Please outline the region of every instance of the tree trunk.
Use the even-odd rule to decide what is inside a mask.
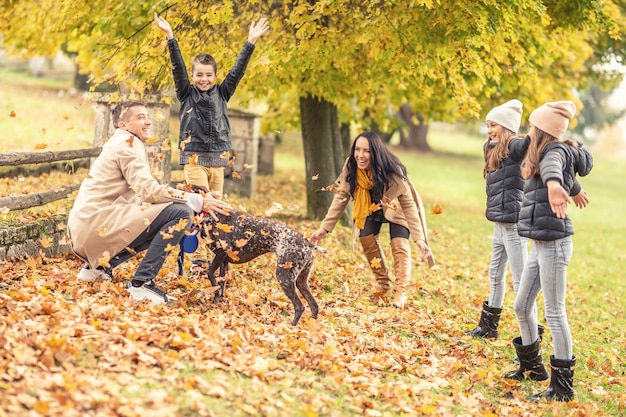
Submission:
[[[334,196],[332,191],[322,191],[322,189],[334,183],[340,172],[344,162],[343,151],[336,106],[329,102],[310,96],[300,97],[300,108],[303,143],[306,171],[307,205],[307,214],[309,218],[317,220],[323,219]]]
[[[396,115],[403,125],[399,127],[400,139],[400,146],[409,149],[416,149],[422,151],[431,151],[431,149],[427,142],[428,124],[424,123],[424,117],[421,113],[414,114],[409,105],[405,103],[400,108]],[[405,127],[409,131],[405,133]]]

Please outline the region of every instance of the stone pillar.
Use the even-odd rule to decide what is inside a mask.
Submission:
[[[139,99],[145,102],[152,123],[151,132],[152,137],[146,145],[146,150],[153,174],[158,181],[163,184],[169,184],[171,173],[171,153],[169,129],[169,104],[164,103],[164,97],[160,95],[145,95]],[[96,115],[94,126],[94,146],[102,146],[106,140],[112,135],[115,129],[112,120],[112,109],[120,102],[131,98],[119,97],[118,94],[89,92],[89,98],[94,104]]]
[[[275,141],[275,137],[272,133],[260,138],[259,143],[258,168],[257,173],[260,175],[274,175],[274,161]]]
[[[232,140],[232,148],[236,157],[234,166],[230,169],[225,170],[224,193],[235,193],[244,197],[251,197],[256,194],[259,144],[259,134],[260,122],[258,116],[254,114],[234,109],[228,109],[231,128]]]

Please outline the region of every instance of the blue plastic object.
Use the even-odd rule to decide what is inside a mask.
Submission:
[[[197,235],[198,231],[194,231],[194,232],[188,235],[184,235],[182,239],[181,240],[181,244],[182,248],[185,253],[192,253],[196,251],[198,247],[199,243]]]

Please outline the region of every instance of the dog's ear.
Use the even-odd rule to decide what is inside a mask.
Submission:
[[[206,194],[209,192],[208,188],[205,187],[200,185],[191,185],[190,188],[191,192],[195,193]]]

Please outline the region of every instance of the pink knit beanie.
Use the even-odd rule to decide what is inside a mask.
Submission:
[[[509,130],[515,133],[518,133],[520,127],[522,114],[522,102],[516,99],[513,99],[499,106],[493,108],[486,116],[485,121],[492,121]]]
[[[563,137],[569,125],[569,121],[575,116],[576,112],[575,104],[571,101],[567,100],[568,101],[548,102],[535,109],[529,116],[529,122],[537,128],[559,139]]]

